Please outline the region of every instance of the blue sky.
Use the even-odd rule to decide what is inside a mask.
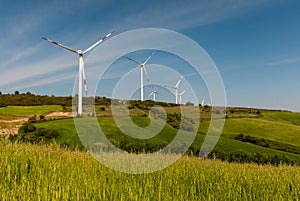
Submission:
[[[226,1],[129,1],[31,1],[27,1],[1,1],[0,14],[1,37],[0,42],[1,51],[0,62],[0,91],[4,93],[25,92],[29,91],[38,94],[69,95],[73,93],[73,88],[77,73],[78,58],[76,55],[43,41],[40,37],[46,37],[58,41],[75,49],[85,49],[99,38],[114,29],[117,31],[115,35],[134,29],[145,28],[160,28],[173,30],[185,35],[195,41],[206,50],[215,63],[222,77],[226,91],[228,106],[248,106],[252,107],[284,109],[296,111],[300,111],[300,82],[299,78],[300,72],[300,15],[299,11],[300,1],[267,0],[240,1],[236,0]],[[169,84],[176,83],[177,79],[175,74],[162,80],[162,84]],[[150,52],[132,53],[131,56],[142,61]],[[208,94],[200,86],[199,98]],[[87,64],[86,71],[89,80],[92,75]],[[109,85],[107,91],[103,90],[101,95],[109,94]],[[119,73],[111,72],[117,80]],[[163,55],[158,53],[155,61]],[[120,61],[127,65],[131,65],[127,61]],[[153,68],[149,67],[149,74]]]

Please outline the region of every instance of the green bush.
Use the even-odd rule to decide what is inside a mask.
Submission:
[[[59,135],[59,134],[57,131],[49,129],[43,128],[39,128],[37,129],[34,125],[29,122],[26,122],[20,127],[17,135],[13,135],[9,137],[9,140],[14,141],[29,142],[34,143],[38,143],[42,142],[46,143],[54,141]]]

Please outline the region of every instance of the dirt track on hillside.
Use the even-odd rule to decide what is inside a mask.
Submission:
[[[24,118],[20,119],[6,120],[0,119],[0,135],[4,135],[6,136],[13,135],[17,134],[19,129],[24,123],[28,121],[29,118]],[[71,112],[52,112],[50,113],[45,115],[45,117],[44,117],[46,120],[53,119],[70,118],[74,116],[75,114]]]
[[[24,123],[28,121],[29,118],[21,118],[23,119],[6,120],[0,120],[0,135],[5,135],[10,136],[8,135],[13,135],[17,134],[19,129]]]

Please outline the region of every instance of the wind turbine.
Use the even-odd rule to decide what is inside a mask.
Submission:
[[[202,98],[201,106],[204,106],[205,97]]]
[[[179,85],[183,78],[183,76],[181,76],[178,81],[174,86],[171,86],[165,85],[166,87],[171,88],[175,90],[174,92],[175,98],[175,103],[178,104],[178,89]]]
[[[140,71],[140,86],[141,84],[140,91],[140,96],[142,102],[144,100],[143,93],[144,95],[143,88],[143,72],[145,73],[148,83],[149,81],[150,80],[145,67],[146,63],[148,62],[155,52],[154,50],[149,57],[142,63],[140,63],[140,62],[126,56],[124,56],[124,57],[133,62],[139,65]]]
[[[183,90],[180,94],[179,92],[178,95],[179,104],[182,104],[182,96],[186,91],[188,89]]]
[[[156,100],[156,95],[159,94],[156,90],[153,90],[148,97],[151,97],[152,96],[154,103]]]
[[[82,77],[84,81],[84,88],[87,96],[88,94],[86,82],[86,77],[84,69],[84,64],[83,55],[95,48],[95,47],[107,38],[112,35],[115,31],[114,30],[112,31],[92,45],[85,50],[84,51],[80,50],[75,50],[69,47],[59,43],[43,37],[41,38],[49,42],[68,50],[74,53],[79,55],[79,61],[78,80],[78,110],[77,112],[78,116],[82,116]]]

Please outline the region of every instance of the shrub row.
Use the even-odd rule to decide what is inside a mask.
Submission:
[[[30,122],[26,122],[20,127],[17,135],[13,135],[9,136],[9,140],[14,141],[24,142],[37,143],[47,143],[54,142],[55,140],[59,135],[59,133],[57,131],[49,129],[43,128],[37,128],[32,124]]]
[[[287,152],[293,153],[300,154],[300,147],[295,146],[288,144],[283,143],[270,140],[262,138],[259,138],[247,135],[245,137],[243,134],[240,134],[234,138],[240,141],[249,143],[265,147],[270,148]]]

